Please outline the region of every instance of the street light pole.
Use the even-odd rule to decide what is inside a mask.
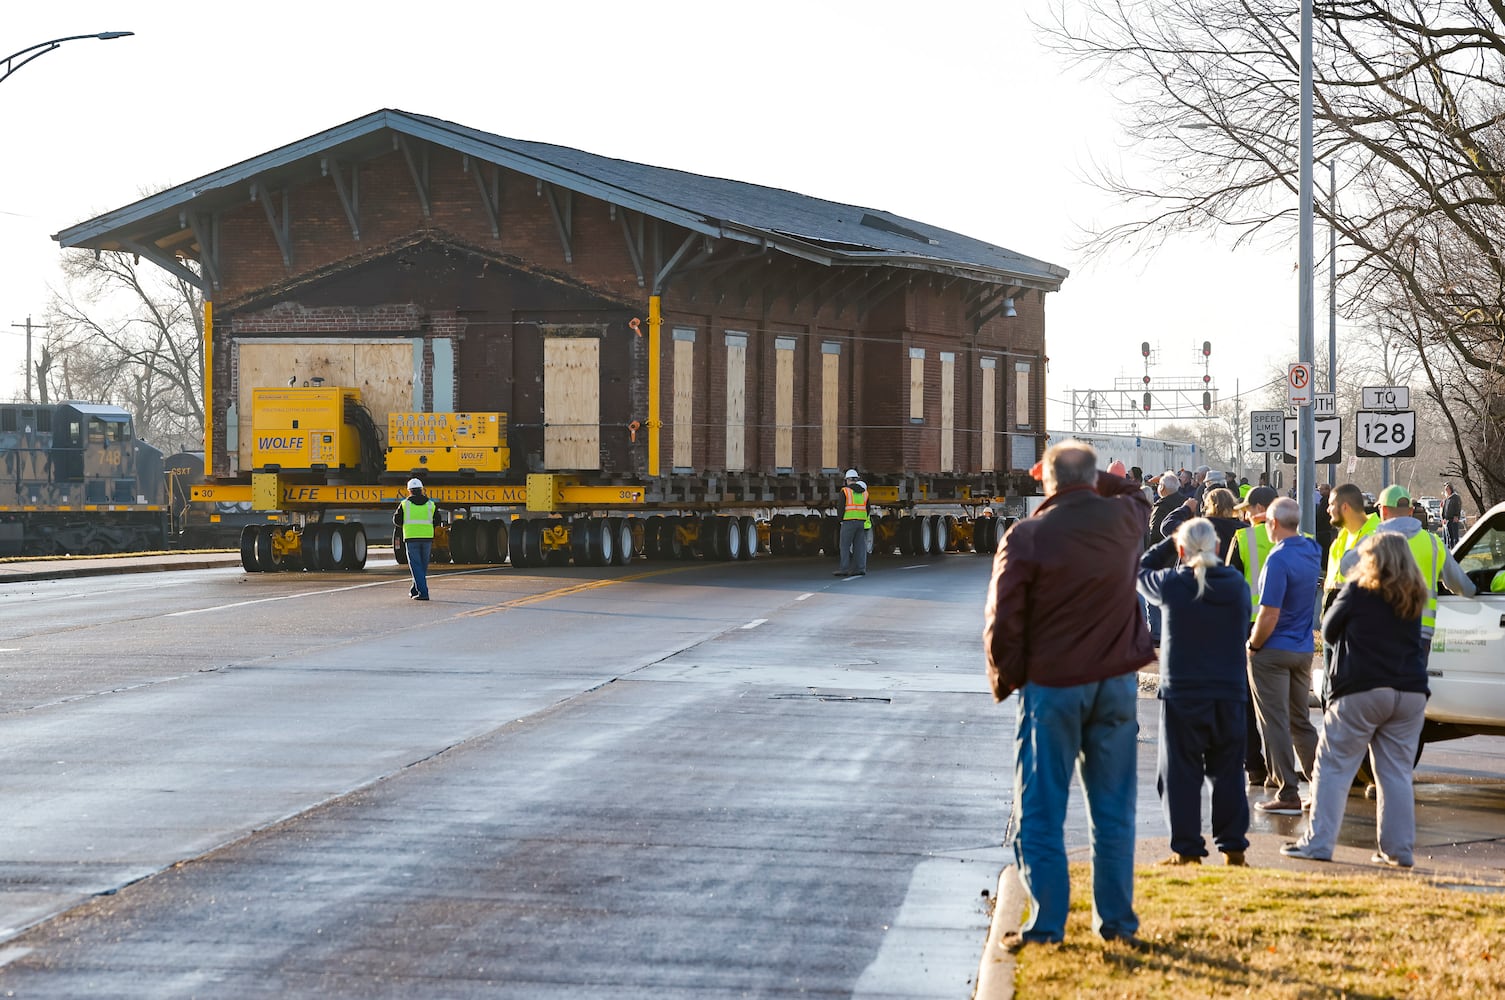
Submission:
[[[94,34],[68,36],[35,44],[14,53],[4,59],[4,70],[0,74],[0,83],[25,65],[39,57],[60,47],[62,43],[75,40],[91,39],[109,40],[124,37],[133,36],[134,32],[122,31],[113,31]]]
[[[1312,0],[1301,0],[1300,15],[1301,48],[1300,53],[1300,107],[1299,258],[1298,361],[1314,366],[1313,213],[1313,79]],[[1298,440],[1297,497],[1300,507],[1300,530],[1309,536],[1315,530],[1315,422],[1314,405],[1298,407]]]
[[[1335,161],[1329,159],[1326,164],[1329,176],[1328,192],[1329,242],[1328,294],[1329,300],[1328,348],[1329,352],[1328,375],[1328,392],[1336,399],[1336,245],[1337,239],[1336,222],[1335,175]],[[1336,464],[1329,462],[1327,482],[1334,488],[1338,485],[1336,477]],[[1318,511],[1317,517],[1323,512]]]

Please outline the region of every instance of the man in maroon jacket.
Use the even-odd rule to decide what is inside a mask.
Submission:
[[[1081,775],[1092,833],[1093,927],[1104,939],[1133,938],[1139,925],[1132,903],[1137,761],[1137,671],[1155,657],[1136,599],[1135,581],[1149,505],[1143,493],[1122,477],[1121,462],[1099,474],[1093,449],[1080,441],[1065,441],[1049,449],[1038,469],[1048,498],[1033,516],[1015,524],[998,548],[986,608],[984,639],[989,679],[998,702],[1019,690],[1012,827],[1016,861],[1029,903],[1022,941],[1061,942],[1070,898],[1064,827],[1072,768]]]

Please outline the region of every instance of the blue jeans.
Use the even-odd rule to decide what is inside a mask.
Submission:
[[[1157,604],[1151,604],[1147,602],[1142,602],[1146,609],[1147,624],[1153,645],[1160,646],[1162,638],[1162,614],[1161,607]]]
[[[1064,938],[1070,890],[1063,831],[1073,768],[1081,780],[1087,808],[1092,859],[1093,929],[1104,938],[1134,936],[1140,924],[1132,906],[1137,772],[1137,676],[1133,672],[1108,680],[1058,689],[1028,682],[1021,690],[1016,737],[1014,852],[1028,904],[1028,915],[1021,932],[1026,941],[1059,942]]]
[[[427,580],[427,572],[431,557],[432,539],[420,539],[416,540],[404,540],[413,584],[409,593],[426,599],[429,595]]]

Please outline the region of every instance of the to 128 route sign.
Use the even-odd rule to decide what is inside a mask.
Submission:
[[[1355,415],[1357,428],[1356,452],[1359,456],[1388,458],[1399,457],[1414,457],[1416,453],[1415,428],[1415,410],[1407,410],[1395,412],[1358,410]]]

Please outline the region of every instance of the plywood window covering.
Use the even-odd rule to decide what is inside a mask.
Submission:
[[[599,339],[592,337],[552,337],[544,339],[544,466],[550,470],[591,470],[600,468],[600,410]]]
[[[940,465],[942,470],[951,472],[955,467],[955,354],[950,352],[942,352],[940,356],[941,366],[941,416]]]
[[[775,378],[775,421],[774,464],[780,472],[790,470],[793,466],[794,367],[796,339],[791,337],[780,337],[775,340],[776,363]]]
[[[980,472],[996,472],[996,372],[997,358],[985,358],[980,360],[982,386],[981,391],[981,416],[980,421],[981,441]]]
[[[672,466],[676,472],[688,472],[693,470],[694,347],[695,330],[686,328],[675,328],[672,333],[674,346],[673,369],[673,444]]]
[[[912,423],[921,423],[924,419],[924,368],[925,350],[912,347],[909,352],[910,360],[910,419]]]
[[[1017,427],[1029,427],[1031,422],[1030,415],[1030,379],[1031,365],[1027,362],[1015,362],[1016,377],[1015,394],[1015,418]]]
[[[821,426],[821,463],[823,468],[829,470],[837,468],[839,460],[839,442],[838,437],[840,366],[841,345],[837,342],[823,342],[821,374],[822,387]]]
[[[747,334],[729,330],[725,335],[726,355],[726,447],[724,468],[728,471],[743,471],[746,467],[746,368]]]

